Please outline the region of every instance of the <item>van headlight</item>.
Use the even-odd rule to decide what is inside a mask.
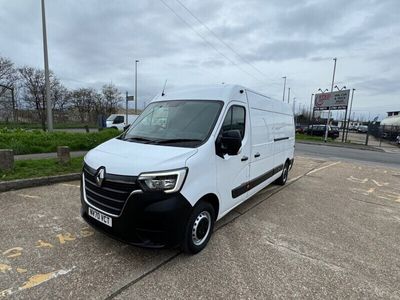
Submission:
[[[184,168],[176,170],[161,172],[147,173],[143,173],[139,175],[138,181],[143,191],[163,191],[166,193],[171,193],[176,192],[180,190],[183,184],[187,174],[188,168]]]

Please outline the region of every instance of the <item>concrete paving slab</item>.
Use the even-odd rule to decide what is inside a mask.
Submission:
[[[297,157],[288,184],[284,188],[272,185],[233,211],[217,223],[215,232],[207,248],[196,256],[183,255],[177,250],[154,250],[135,248],[113,240],[89,228],[79,216],[79,181],[8,192],[0,194],[0,297],[21,299],[50,298],[96,299],[213,298],[400,298],[400,170],[336,161]]]
[[[136,248],[118,242],[92,230],[80,217],[79,182],[69,182],[67,183],[3,193],[0,194],[0,211],[2,218],[0,229],[0,298],[7,296],[14,296],[19,299],[60,298],[70,298],[75,299],[92,298],[102,299],[114,291],[142,275],[177,253],[177,250],[153,250]]]
[[[331,162],[330,167],[313,169],[318,171],[310,173],[275,194],[215,233],[210,245],[201,253],[195,256],[181,255],[120,294],[116,299],[152,299],[162,294],[162,298],[184,299],[207,298],[247,298],[258,299],[281,298],[400,298],[400,236],[400,206],[395,199],[369,203],[352,200],[350,189],[355,185],[349,180],[350,176],[367,177],[369,181],[375,180],[371,174],[380,175],[380,180],[389,183],[384,187],[394,192],[399,185],[399,179],[395,176],[397,171]],[[371,195],[358,194],[361,200],[367,200]]]

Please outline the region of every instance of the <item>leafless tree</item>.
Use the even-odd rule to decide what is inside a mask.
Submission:
[[[118,105],[122,100],[121,92],[118,89],[113,83],[111,83],[103,85],[102,89],[102,93],[103,113],[106,114],[111,114],[116,112],[118,107]]]
[[[16,91],[16,84],[18,77],[15,69],[13,63],[8,59],[0,56],[0,118],[7,121],[15,114],[15,107],[16,105],[14,96]]]
[[[96,92],[94,89],[90,88],[78,88],[80,89],[73,90],[71,93],[71,103],[72,105],[75,109],[79,116],[80,120],[82,123],[89,122],[90,120],[90,113],[93,109],[95,104],[95,96]]]

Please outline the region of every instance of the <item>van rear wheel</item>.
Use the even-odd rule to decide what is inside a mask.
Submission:
[[[276,183],[280,185],[284,185],[287,182],[289,169],[289,164],[290,163],[286,162],[283,168],[282,174],[281,175],[276,181]]]
[[[205,202],[201,202],[195,206],[189,218],[188,222],[186,226],[184,239],[182,244],[182,248],[185,253],[194,254],[199,252],[204,249],[208,242],[212,234],[214,226],[215,220],[215,211],[213,207],[210,203]]]

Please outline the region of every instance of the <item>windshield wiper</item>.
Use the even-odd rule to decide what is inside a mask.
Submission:
[[[124,140],[129,141],[133,141],[148,142],[154,142],[154,140],[138,136],[131,136],[133,137],[124,138]]]
[[[195,142],[200,142],[203,140],[197,139],[186,139],[181,138],[177,139],[170,139],[160,140],[156,141],[156,144],[161,144],[174,143]]]

